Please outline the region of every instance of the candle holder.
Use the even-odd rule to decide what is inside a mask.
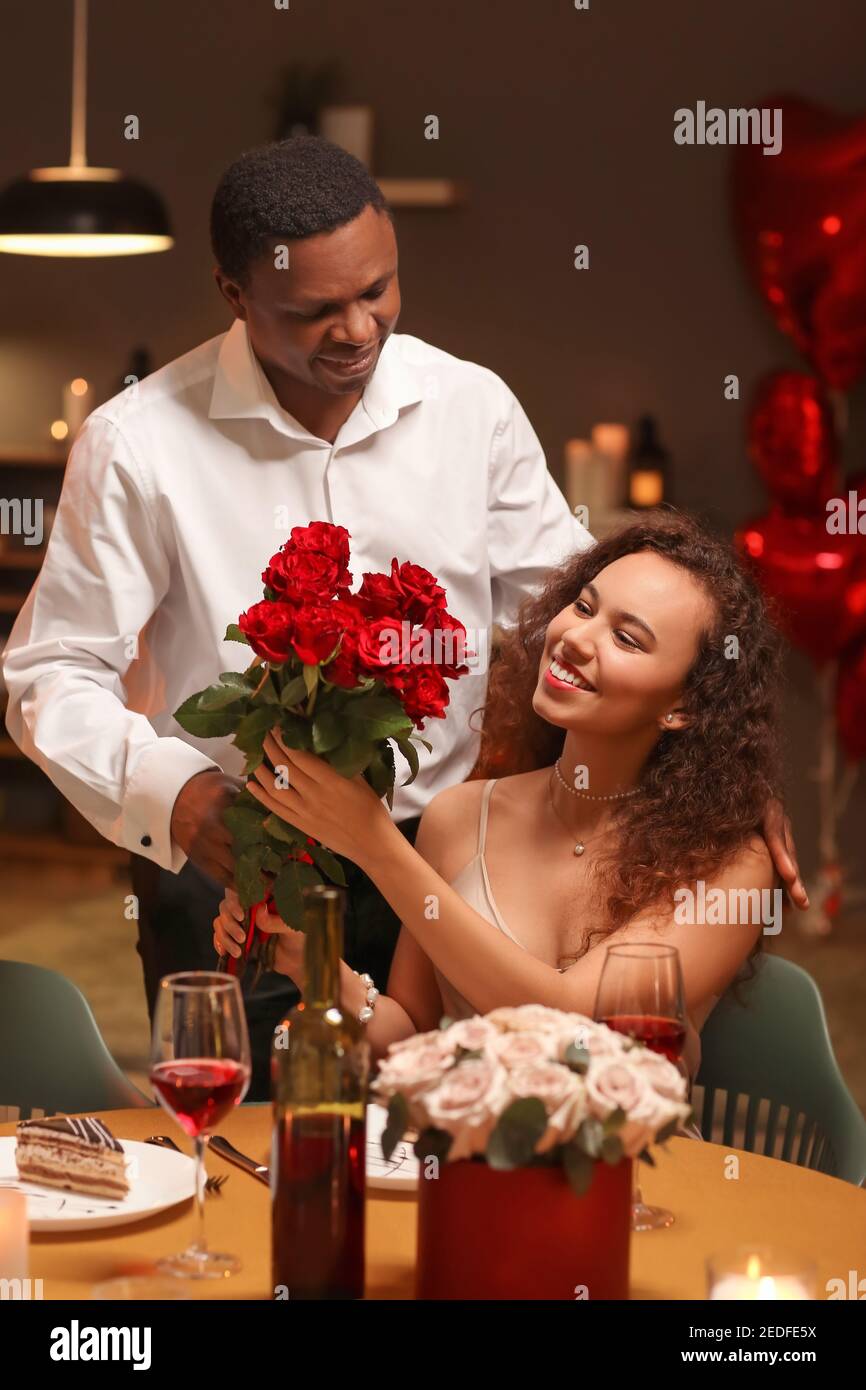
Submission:
[[[816,1267],[810,1260],[794,1251],[763,1245],[750,1245],[715,1254],[707,1260],[707,1296],[709,1301],[783,1301],[816,1299]]]

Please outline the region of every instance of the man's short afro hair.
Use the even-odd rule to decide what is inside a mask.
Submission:
[[[213,252],[223,273],[238,284],[245,283],[250,263],[269,250],[274,239],[298,239],[333,230],[355,219],[369,205],[390,214],[382,190],[360,161],[339,146],[315,135],[299,135],[250,150],[238,158],[222,175],[212,203],[210,228]]]

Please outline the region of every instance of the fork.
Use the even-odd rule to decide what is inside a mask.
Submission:
[[[205,1193],[220,1195],[221,1190],[229,1175],[223,1174],[219,1175],[207,1175],[205,1183]],[[145,1142],[160,1147],[167,1148],[179,1153],[183,1152],[169,1136],[157,1135],[147,1138]]]

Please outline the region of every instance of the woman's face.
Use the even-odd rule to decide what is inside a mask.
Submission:
[[[637,734],[655,729],[682,727],[684,721],[676,713],[685,679],[696,657],[701,637],[713,618],[708,597],[691,574],[650,550],[620,557],[601,571],[548,626],[533,702],[534,710],[551,724],[568,729],[604,734]],[[664,721],[669,712],[676,714],[673,722]]]

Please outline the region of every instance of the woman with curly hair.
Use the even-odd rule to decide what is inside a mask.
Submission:
[[[454,1018],[530,1002],[591,1016],[607,944],[655,939],[678,947],[690,1025],[687,1061],[693,1075],[698,1061],[697,1034],[711,1008],[761,943],[762,921],[755,919],[713,926],[681,919],[679,890],[721,889],[726,901],[744,902],[775,885],[774,867],[759,828],[777,785],[777,704],[781,646],[757,589],[727,546],[678,513],[659,513],[637,521],[552,570],[541,593],[525,601],[490,670],[478,763],[471,779],[437,794],[425,811],[413,849],[363,777],[347,781],[312,754],[286,749],[271,736],[265,745],[272,767],[259,769],[249,788],[264,805],[362,867],[396,911],[403,923],[385,996],[380,998],[367,1031],[375,1056],[396,1039],[436,1027],[442,1014]],[[261,925],[280,934],[276,966],[303,987],[302,936],[271,915]],[[237,954],[243,937],[238,900],[229,892],[214,926],[217,949]],[[366,986],[343,964],[344,1006],[361,1010]],[[276,789],[272,766],[289,761],[292,787]]]

